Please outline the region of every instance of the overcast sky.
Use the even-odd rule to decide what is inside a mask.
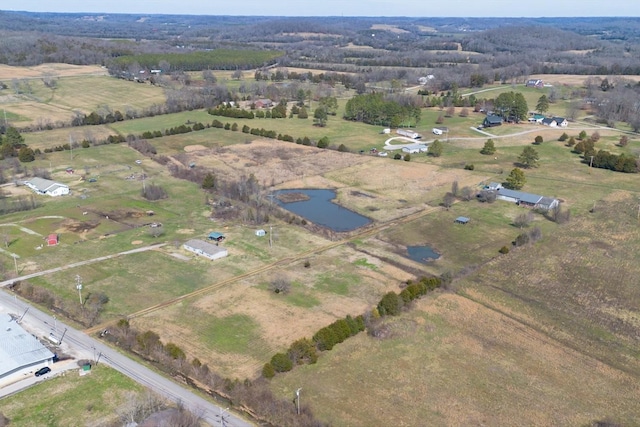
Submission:
[[[48,12],[124,13],[149,14],[235,15],[304,16],[395,16],[422,17],[575,17],[598,16],[640,16],[640,0],[538,0],[530,1],[498,0],[487,1],[477,0],[317,0],[243,0],[236,2],[225,0],[99,0],[3,0],[0,9]]]

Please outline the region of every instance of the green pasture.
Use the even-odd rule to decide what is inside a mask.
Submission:
[[[102,320],[117,319],[147,307],[193,291],[216,282],[225,277],[221,273],[211,276],[213,265],[181,260],[164,253],[151,251],[123,256],[113,259],[71,269],[30,280],[32,283],[55,291],[56,295],[71,304],[79,299],[75,286],[75,278],[78,274],[82,279],[84,297],[92,293],[102,292],[109,297],[109,302],[105,305]],[[216,268],[225,268],[222,261]]]
[[[67,371],[65,375],[44,380],[18,394],[0,400],[1,412],[11,420],[10,425],[29,427],[52,426],[60,426],[79,427],[89,425],[107,424],[118,421],[117,412],[118,408],[124,406],[131,400],[131,396],[142,392],[143,388],[133,381],[116,371],[103,365],[93,366],[91,374],[80,377],[76,370]]]

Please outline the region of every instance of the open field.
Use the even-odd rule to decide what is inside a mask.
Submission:
[[[77,73],[77,75],[63,76],[56,79],[56,85],[53,89],[46,86],[43,81],[38,79],[26,80],[30,90],[22,89],[22,93],[17,94],[10,88],[0,92],[0,103],[6,111],[17,116],[11,123],[15,126],[26,126],[36,124],[42,127],[59,122],[70,122],[76,111],[88,114],[107,105],[112,111],[119,110],[124,115],[128,109],[141,110],[154,104],[162,104],[165,100],[164,90],[159,87],[127,81],[103,75]]]
[[[90,75],[96,75],[107,76],[107,70],[100,66],[95,65],[83,66],[60,63],[48,63],[35,66],[24,67],[10,66],[4,64],[0,65],[0,80],[20,79],[24,78],[28,79],[32,78],[36,79],[50,76],[57,77],[70,77]]]
[[[590,77],[603,79],[606,78],[612,79],[613,78],[620,78],[632,80],[637,82],[640,81],[640,76],[634,75],[621,75],[613,77],[606,75],[597,75],[591,76],[563,74],[542,74],[540,75],[532,75],[528,77],[531,79],[542,79],[546,83],[564,85],[578,86],[584,84],[585,80]]]
[[[406,426],[427,425],[588,425],[591,421],[609,419],[628,425],[638,425],[640,409],[636,377],[619,371],[571,349],[539,332],[465,298],[449,294],[440,294],[420,300],[413,311],[388,321],[386,338],[377,339],[361,334],[338,345],[330,352],[321,356],[317,364],[297,367],[290,373],[276,376],[272,386],[284,398],[292,396],[298,387],[302,387],[302,398],[323,421],[342,426],[384,425]]]
[[[11,420],[11,425],[30,427],[39,427],[44,425],[78,427],[89,425],[105,425],[119,419],[116,410],[130,401],[131,396],[141,392],[143,388],[133,381],[114,370],[102,365],[94,366],[90,374],[80,377],[77,370],[68,371],[66,375],[45,380],[15,395],[1,400],[2,413]]]
[[[50,170],[53,178],[71,186],[71,196],[45,200],[37,210],[3,216],[0,232],[10,242],[0,256],[7,272],[14,268],[10,252],[16,253],[19,273],[27,273],[165,241],[164,248],[31,279],[32,284],[54,290],[66,303],[77,304],[74,275],[81,275],[86,293],[103,292],[109,297],[102,321],[132,316],[131,324],[142,330],[150,329],[221,374],[234,378],[255,378],[272,355],[342,316],[370,311],[384,293],[419,275],[453,273],[459,295],[436,293],[415,304],[417,309],[389,322],[390,337],[378,341],[361,334],[322,356],[317,365],[298,368],[275,379],[274,386],[284,397],[301,385],[320,418],[336,425],[516,425],[530,419],[532,425],[579,425],[607,417],[629,424],[638,424],[638,358],[637,275],[637,175],[588,168],[558,138],[564,131],[575,137],[583,125],[576,123],[568,130],[526,124],[486,129],[495,136],[496,155],[483,156],[479,152],[488,137],[472,129],[482,121],[481,114],[444,119],[450,130],[441,158],[414,155],[409,163],[367,154],[391,136],[379,134],[381,127],[343,121],[344,98],[324,129],[313,126],[313,119],[232,119],[195,111],[121,122],[110,125],[25,134],[28,145],[42,149],[91,136],[139,134],[189,123],[217,120],[315,139],[328,135],[331,145],[345,144],[352,153],[319,149],[215,128],[149,140],[159,154],[173,157],[172,161],[212,170],[225,180],[253,174],[266,196],[274,188],[333,188],[338,193],[336,202],[375,221],[349,238],[302,227],[271,218],[269,224],[246,224],[238,217],[212,218],[210,204],[223,194],[204,194],[200,185],[171,177],[166,168],[121,143],[46,154],[27,166]],[[522,151],[540,133],[545,141],[534,148],[540,153],[540,167],[527,170],[524,191],[560,198],[571,213],[571,222],[560,226],[535,213],[532,226],[541,227],[543,239],[534,245],[499,254],[521,232],[512,221],[526,210],[505,202],[460,201],[447,210],[439,206],[453,181],[476,190],[489,181],[503,182]],[[212,263],[184,251],[179,245],[191,238],[205,238],[210,231],[224,232],[230,256]],[[615,146],[621,132],[589,126],[588,134],[597,128],[602,137],[595,148],[638,155],[640,139],[634,138],[625,149]],[[407,245],[428,245],[442,256],[427,265],[407,259]],[[418,128],[428,142],[440,109],[425,109]],[[162,186],[170,197],[153,202],[143,199],[139,191],[151,183]],[[275,294],[268,286],[276,278],[284,278],[292,285],[288,294]],[[60,233],[61,243],[55,247],[40,247],[43,235]],[[256,228],[270,229],[273,245],[254,234]],[[151,236],[150,222],[161,222],[164,234],[157,238]],[[522,89],[531,107],[542,92]],[[73,92],[60,92],[65,108],[70,108]],[[468,225],[454,224],[455,216],[471,217]],[[503,90],[522,90],[505,85],[486,96],[494,97]],[[465,164],[475,164],[474,171],[463,170]],[[121,92],[122,103],[131,98]]]

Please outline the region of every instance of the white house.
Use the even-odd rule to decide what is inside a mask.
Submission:
[[[263,229],[259,229],[255,231],[255,235],[259,237],[262,237],[266,235],[266,231]]]
[[[218,246],[201,240],[196,239],[192,239],[183,244],[184,249],[194,253],[197,255],[205,257],[209,259],[213,260],[221,258],[228,256],[228,252],[227,249]]]
[[[411,154],[428,152],[428,148],[427,145],[423,144],[410,144],[403,147],[402,150],[405,153]]]
[[[70,190],[68,186],[54,181],[37,177],[35,177],[28,181],[24,181],[24,184],[33,190],[35,193],[55,197],[69,194]]]

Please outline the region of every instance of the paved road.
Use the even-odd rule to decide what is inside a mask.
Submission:
[[[23,326],[31,330],[39,331],[43,335],[52,328],[55,323],[59,334],[67,328],[67,331],[63,339],[63,345],[67,345],[84,358],[91,359],[98,355],[100,363],[105,363],[137,382],[151,389],[155,392],[175,402],[181,401],[188,408],[196,413],[201,414],[204,420],[212,426],[222,426],[220,415],[226,419],[225,427],[248,427],[254,425],[199,396],[111,348],[83,333],[70,327],[59,320],[56,324],[52,317],[30,305],[29,310],[22,321]],[[0,305],[15,310],[16,306],[13,296],[0,289]],[[22,312],[28,305],[21,301]]]
[[[4,287],[21,280],[25,280],[69,269],[94,263],[115,258],[120,256],[132,254],[156,249],[166,245],[168,243],[162,243],[138,248],[114,254],[77,262],[47,270],[41,271],[10,279],[0,282],[0,288]]]

